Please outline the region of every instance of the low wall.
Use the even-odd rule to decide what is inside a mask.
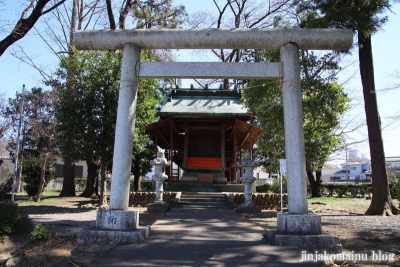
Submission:
[[[280,209],[280,194],[272,193],[254,193],[251,198],[253,202],[263,210],[275,210]],[[232,199],[234,209],[245,201],[245,197],[244,194],[235,194],[232,193],[227,195]],[[287,194],[283,194],[283,208],[287,207]]]
[[[149,204],[155,201],[156,197],[156,193],[154,192],[130,192],[129,197],[129,207],[145,207]],[[163,192],[163,200],[172,207],[174,199],[175,199],[176,193],[165,192],[164,194]]]

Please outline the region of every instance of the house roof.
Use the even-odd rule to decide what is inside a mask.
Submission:
[[[324,164],[323,167],[323,169],[340,169],[340,167],[336,165],[332,164]]]
[[[346,163],[339,164],[342,166],[344,166],[349,165],[347,166],[354,165],[369,165],[370,163],[370,161],[347,161],[347,165]]]
[[[198,90],[192,89],[190,90],[178,89],[172,91],[168,102],[163,105],[158,113],[162,117],[169,117],[193,115],[200,116],[245,116],[249,117],[247,110],[240,102],[241,95],[239,91],[233,90]]]
[[[390,162],[400,162],[400,156],[395,156],[393,157],[387,157],[385,158],[387,163]]]

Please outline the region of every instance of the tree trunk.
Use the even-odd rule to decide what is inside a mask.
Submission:
[[[35,197],[35,202],[40,202],[41,200],[41,195],[44,188],[45,181],[45,177],[46,167],[48,159],[48,153],[45,153],[42,166],[41,173],[40,181],[37,193]]]
[[[106,186],[106,171],[108,162],[106,159],[102,158],[101,161],[101,167],[100,174],[101,178],[100,187],[100,191],[99,206],[107,205]]]
[[[386,166],[384,150],[381,131],[380,119],[378,109],[374,80],[373,61],[372,53],[371,36],[363,38],[362,34],[358,32],[359,52],[359,56],[360,72],[363,89],[364,102],[366,117],[368,132],[371,162],[372,176],[372,198],[371,203],[365,214],[368,215],[392,215],[392,202],[389,187]]]
[[[99,170],[98,166],[95,162],[91,161],[87,161],[88,172],[87,179],[86,187],[84,191],[80,196],[83,197],[91,198],[96,199],[98,198],[98,176]]]
[[[76,24],[78,17],[78,0],[73,0],[72,5],[71,19],[70,30],[70,39],[68,48],[69,56],[73,56],[74,52],[73,48],[74,46],[75,41],[74,37],[76,29]]]
[[[75,184],[74,180],[75,176],[75,165],[70,158],[65,158],[64,161],[63,174],[64,176],[62,189],[59,196],[61,197],[65,197],[76,196],[75,188]]]
[[[141,191],[140,176],[138,173],[134,173],[134,191]]]
[[[22,165],[19,165],[17,169],[16,182],[15,188],[15,192],[17,193],[21,192],[21,185],[22,169]]]
[[[321,197],[321,173],[320,171],[316,171],[316,175],[315,179],[314,176],[312,172],[307,171],[307,176],[310,184],[311,192],[311,196],[312,198],[317,197]]]

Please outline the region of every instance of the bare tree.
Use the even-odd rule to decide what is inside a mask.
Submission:
[[[0,117],[0,139],[3,138],[6,133],[7,132],[10,125],[9,126],[9,121],[2,117]],[[5,95],[3,94],[1,95],[0,96],[0,110],[3,110],[5,108],[6,104]]]
[[[216,13],[210,13],[200,12],[189,17],[188,22],[192,27],[221,28],[272,28],[276,25],[277,21],[288,15],[292,1],[288,0],[257,1],[243,0],[225,0],[223,1],[213,0]],[[233,49],[223,49],[217,50],[213,49],[212,52],[221,62],[235,62],[244,61],[247,54],[254,52],[247,50]],[[227,89],[238,82],[236,81],[223,80],[223,88]],[[207,83],[219,82],[219,80],[214,80],[212,81],[208,81]],[[197,83],[201,86],[201,81]]]
[[[34,26],[40,17],[50,12],[66,1],[67,0],[62,0],[54,2],[54,4],[49,6],[48,4],[52,1],[50,0],[31,0],[30,4],[28,5],[22,13],[20,18],[12,31],[7,37],[0,41],[0,57],[5,51],[9,47],[17,41],[23,38]],[[32,11],[28,17],[27,15],[30,10]],[[48,9],[45,9],[47,5]]]
[[[55,148],[57,147],[56,142],[56,138],[54,114],[47,114],[43,117],[37,118],[33,118],[30,122],[32,125],[32,134],[43,140],[45,145],[41,149],[39,152],[41,157],[44,159],[42,164],[40,181],[37,194],[36,193],[35,200],[36,202],[40,202],[42,193],[45,183],[45,175],[47,168],[48,162],[51,158],[55,156]]]

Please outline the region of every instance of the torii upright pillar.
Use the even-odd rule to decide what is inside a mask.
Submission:
[[[337,253],[341,252],[341,246],[339,238],[333,235],[321,234],[321,216],[314,214],[308,214],[307,189],[303,122],[302,99],[300,81],[299,50],[298,46],[294,43],[285,43],[280,50],[283,76],[282,84],[282,88],[284,112],[284,119],[286,158],[286,165],[288,178],[287,182],[288,198],[288,213],[281,212],[277,214],[277,230],[267,230],[266,233],[268,237],[273,244],[287,246],[296,246],[306,249],[323,249],[332,253]]]

